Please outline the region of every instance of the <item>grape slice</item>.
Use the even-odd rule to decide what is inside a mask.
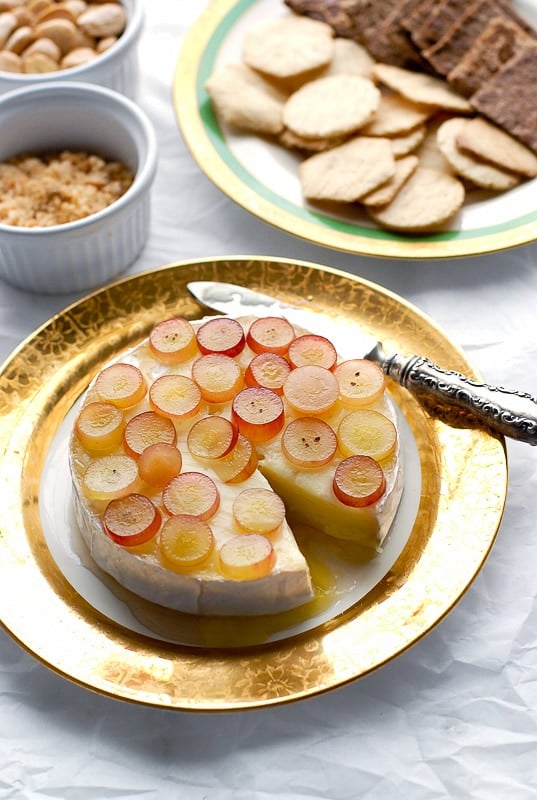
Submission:
[[[121,441],[124,428],[124,418],[123,413],[115,404],[99,401],[93,401],[82,408],[75,421],[74,430],[76,437],[86,451],[104,454],[114,449]]]
[[[101,400],[112,403],[120,408],[126,408],[134,406],[144,398],[147,390],[146,381],[140,369],[134,365],[125,363],[115,363],[102,370],[97,377],[95,383],[95,388]]]
[[[196,335],[192,324],[184,318],[171,318],[160,322],[152,329],[149,335],[149,347],[155,358],[162,363],[170,365],[181,363],[194,356],[197,351]]]
[[[171,568],[179,572],[187,572],[200,566],[208,560],[214,548],[214,537],[211,529],[207,523],[197,517],[186,514],[170,517],[163,525],[160,535],[160,547],[163,558]]]
[[[294,339],[289,348],[288,355],[289,361],[293,368],[314,364],[331,370],[335,367],[337,360],[337,353],[335,348],[331,341],[322,336],[314,334],[305,334]]]
[[[333,373],[324,367],[313,365],[298,367],[291,371],[284,385],[284,395],[291,407],[301,414],[308,416],[317,416],[330,411],[338,401],[339,393],[339,385]]]
[[[105,509],[102,520],[105,532],[114,542],[123,546],[131,547],[146,543],[156,535],[160,528],[162,516],[159,510],[149,498],[140,494],[130,494],[123,497],[112,500]]]
[[[252,580],[264,577],[271,572],[276,560],[276,555],[272,544],[268,538],[260,534],[253,533],[249,534],[241,534],[226,541],[222,546],[219,553],[219,566],[223,575],[234,580]]]
[[[245,370],[244,381],[247,387],[260,386],[271,389],[281,396],[283,393],[283,386],[287,377],[291,370],[291,366],[285,357],[276,353],[270,352],[265,352],[254,356]]]
[[[336,454],[338,442],[336,434],[332,427],[322,420],[314,417],[303,417],[291,421],[284,430],[281,441],[282,451],[290,463],[301,468],[316,468],[328,464]]]
[[[163,488],[169,481],[180,473],[182,466],[182,455],[175,445],[164,442],[157,442],[144,449],[138,460],[138,466],[139,474],[143,481],[153,488]]]
[[[88,498],[98,501],[108,501],[138,491],[139,479],[137,462],[129,456],[120,454],[113,454],[97,458],[88,465],[82,480],[83,491]]]
[[[196,415],[200,408],[202,401],[201,392],[192,379],[186,376],[175,374],[166,374],[156,379],[149,388],[149,402],[151,407],[155,412],[175,420],[186,420]]]
[[[340,462],[335,471],[333,481],[333,487],[336,497],[344,504],[356,508],[370,505],[378,501],[385,492],[386,484],[384,473],[379,463],[369,456],[365,455],[353,455]]]
[[[211,353],[203,356],[196,360],[192,366],[192,378],[198,387],[204,400],[211,403],[224,403],[232,400],[235,395],[243,385],[242,373],[239,364],[231,357],[227,355]]]
[[[254,320],[250,326],[247,333],[246,342],[252,351],[257,354],[268,352],[284,355],[288,351],[289,347],[295,336],[295,331],[293,327],[285,318],[275,317],[266,317]]]
[[[192,471],[182,473],[172,478],[164,488],[162,498],[165,510],[172,516],[186,514],[197,517],[203,520],[207,520],[214,516],[220,505],[220,493],[215,483],[209,476],[199,472]]]
[[[364,359],[352,359],[340,363],[335,369],[334,373],[339,383],[341,401],[345,406],[353,408],[372,404],[383,395],[385,388],[385,376],[379,366],[372,362]]]
[[[239,322],[229,317],[215,317],[202,324],[198,329],[196,335],[199,348],[202,354],[219,353],[232,357],[239,355],[245,347],[246,341],[244,331]]]
[[[378,461],[384,461],[393,455],[397,446],[397,429],[391,420],[383,414],[371,409],[360,409],[351,412],[342,419],[338,428],[338,439],[341,451],[346,456],[357,454],[368,455]]]
[[[245,437],[239,433],[236,445],[231,452],[222,458],[215,460],[211,465],[214,471],[222,482],[232,484],[238,483],[242,482],[252,475],[256,468],[258,461],[256,451],[250,441]]]
[[[237,426],[225,417],[211,415],[196,421],[189,431],[187,438],[187,447],[194,457],[202,459],[219,459],[229,454],[236,444],[239,432]]]
[[[272,439],[282,430],[285,420],[284,408],[282,398],[273,391],[263,387],[251,387],[242,390],[236,394],[232,402],[232,419],[237,425],[240,432],[254,443],[266,442]]]
[[[245,531],[266,534],[273,532],[279,528],[285,519],[285,506],[280,497],[273,490],[260,488],[250,488],[243,491],[235,498],[232,508],[233,516],[239,527]]]
[[[171,419],[162,416],[153,411],[146,411],[136,415],[127,422],[123,432],[123,443],[126,454],[138,458],[145,448],[158,442],[164,442],[175,445],[177,437],[176,431]]]

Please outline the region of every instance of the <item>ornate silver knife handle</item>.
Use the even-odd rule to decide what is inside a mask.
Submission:
[[[379,364],[385,373],[411,392],[439,400],[442,404],[454,406],[468,411],[489,428],[510,438],[537,446],[537,400],[528,393],[475,382],[457,372],[442,369],[425,357],[417,356],[386,355],[379,343],[367,357]]]

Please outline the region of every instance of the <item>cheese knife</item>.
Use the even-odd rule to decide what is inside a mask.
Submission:
[[[357,327],[350,328],[329,317],[298,305],[286,304],[271,296],[235,284],[212,281],[195,281],[187,283],[187,289],[200,304],[214,311],[235,317],[249,315],[286,317],[290,322],[331,339],[342,358],[361,357],[377,363],[385,374],[417,396],[449,408],[456,407],[472,413],[473,418],[491,430],[513,439],[533,445],[537,445],[537,401],[530,393],[477,382],[457,372],[443,369],[424,356],[416,355],[386,354],[381,343]]]

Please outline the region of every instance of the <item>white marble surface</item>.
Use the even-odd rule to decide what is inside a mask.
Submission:
[[[449,616],[413,648],[375,673],[352,684],[308,701],[260,711],[211,715],[167,711],[126,704],[93,694],[48,671],[0,630],[0,797],[12,799],[96,800],[172,798],[235,800],[258,798],[353,800],[441,800],[467,798],[474,800],[531,800],[537,796],[537,452],[528,445],[509,442],[509,489],[505,513],[497,541],[482,572]],[[175,120],[171,96],[173,73],[183,36],[205,4],[176,0],[146,0],[146,26],[140,45],[142,73],[139,101],[159,131],[160,163],[153,194],[154,209],[150,240],[131,273],[183,259],[252,253],[296,258],[336,267],[377,282],[405,297],[433,318],[464,349],[488,381],[537,393],[537,245],[474,259],[414,264],[356,257],[317,247],[271,228],[231,202],[200,172],[184,145]],[[5,358],[26,336],[77,297],[29,295],[0,282],[0,358]]]

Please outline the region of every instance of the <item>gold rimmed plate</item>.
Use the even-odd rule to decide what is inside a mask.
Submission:
[[[313,298],[320,312],[361,326],[399,352],[421,352],[443,366],[480,379],[464,355],[432,321],[399,297],[371,283],[330,268],[301,262],[255,256],[182,262],[124,279],[91,295],[63,311],[30,336],[12,355],[0,371],[0,484],[2,495],[0,554],[0,619],[11,636],[50,669],[87,688],[118,699],[174,709],[207,711],[255,708],[306,698],[354,680],[386,664],[426,634],[456,604],[482,567],[497,534],[506,497],[507,467],[504,442],[456,416],[447,419],[427,409],[403,389],[390,383],[391,392],[404,418],[411,442],[409,452],[417,461],[405,479],[410,500],[405,519],[406,531],[385,570],[354,602],[332,608],[332,613],[298,629],[285,630],[271,639],[261,622],[255,636],[237,637],[229,647],[207,627],[204,643],[171,635],[169,614],[141,616],[121,592],[115,592],[92,569],[76,546],[76,536],[71,527],[69,481],[62,461],[71,415],[88,383],[105,362],[142,340],[156,321],[172,314],[195,319],[204,313],[185,288],[189,280],[218,280],[239,283],[298,304],[304,297]],[[103,597],[114,597],[114,609],[94,594],[95,585],[103,586]]]
[[[240,62],[244,34],[260,22],[291,13],[282,0],[213,0],[187,34],[180,52],[174,78],[174,105],[179,126],[188,148],[200,168],[220,190],[240,206],[264,221],[282,230],[319,245],[356,254],[399,259],[435,259],[477,255],[502,250],[532,242],[537,238],[537,180],[527,181],[510,191],[499,194],[470,192],[462,210],[447,230],[430,234],[408,235],[381,230],[356,207],[336,212],[309,204],[302,198],[298,172],[299,157],[266,139],[234,131],[219,122],[204,86],[211,73],[221,65]],[[537,0],[520,2],[520,9],[529,20],[537,24]]]

